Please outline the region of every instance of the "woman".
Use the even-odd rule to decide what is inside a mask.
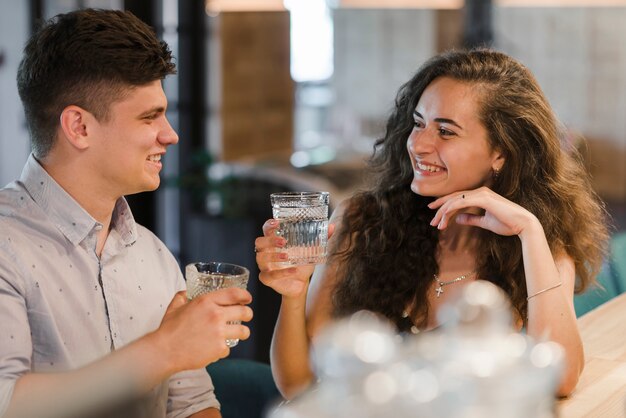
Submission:
[[[381,313],[395,323],[400,331],[432,329],[437,326],[437,311],[462,287],[475,279],[489,280],[509,294],[520,329],[525,326],[530,337],[549,338],[565,347],[565,373],[557,394],[566,396],[574,389],[585,362],[573,304],[573,294],[592,283],[604,256],[608,236],[604,209],[591,189],[588,178],[573,149],[563,150],[557,120],[535,79],[525,67],[503,53],[482,49],[441,54],[428,61],[398,93],[394,110],[387,123],[385,137],[377,141],[371,162],[376,182],[370,190],[358,193],[334,212],[332,222],[338,226],[330,241],[331,253],[327,265],[317,267],[309,285],[311,266],[272,270],[272,262],[286,259],[277,247],[284,246],[284,239],[273,234],[278,223],[271,220],[264,225],[264,236],[255,241],[261,281],[283,295],[272,345],[272,367],[276,382],[284,396],[290,399],[315,379],[308,362],[310,341],[325,324],[337,317],[365,309]]]

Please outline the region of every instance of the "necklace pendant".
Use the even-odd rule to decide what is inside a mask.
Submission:
[[[436,296],[438,299],[443,291],[444,291],[442,285],[441,287],[441,283],[435,290],[436,290]]]

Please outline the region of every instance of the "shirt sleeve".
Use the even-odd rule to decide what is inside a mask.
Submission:
[[[172,375],[169,380],[169,384],[167,410],[167,418],[183,418],[205,409],[212,408],[220,409],[220,405],[215,395],[213,383],[205,368],[195,370],[185,371]],[[170,259],[169,262],[173,267],[174,287],[175,291],[186,290],[186,283],[178,264],[172,255],[168,254]]]
[[[167,418],[183,418],[205,409],[212,408],[220,409],[220,405],[216,398],[213,385],[210,377],[205,369],[198,369],[178,373],[172,376],[169,380],[169,386],[167,412]]]
[[[4,415],[9,405],[15,385],[19,377],[30,371],[31,363],[32,344],[25,300],[21,287],[17,281],[18,275],[14,272],[9,270],[13,263],[6,256],[6,248],[0,247],[0,417]]]

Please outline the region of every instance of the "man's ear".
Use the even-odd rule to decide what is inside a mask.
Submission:
[[[63,109],[60,118],[60,123],[61,129],[64,135],[64,139],[72,146],[80,150],[83,150],[89,147],[88,137],[91,129],[90,125],[95,119],[91,113],[80,107],[75,105],[71,105]]]

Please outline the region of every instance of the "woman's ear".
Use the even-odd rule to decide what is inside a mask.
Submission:
[[[60,126],[65,140],[73,147],[80,150],[83,150],[89,147],[88,134],[88,122],[94,117],[87,111],[79,106],[71,105],[63,109],[60,118]]]
[[[492,169],[494,173],[499,173],[503,167],[505,163],[505,158],[502,152],[498,151],[494,151],[494,157],[492,161]]]

